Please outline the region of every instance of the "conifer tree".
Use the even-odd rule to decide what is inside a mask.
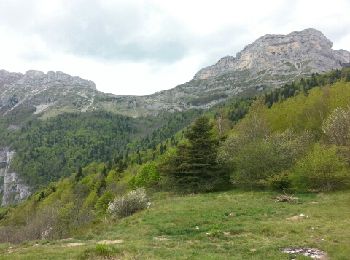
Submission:
[[[83,175],[82,167],[80,166],[79,165],[77,172],[77,174],[75,176],[75,180],[78,181],[82,179]]]
[[[161,168],[170,185],[179,190],[187,192],[193,192],[208,191],[216,189],[223,185],[228,183],[228,175],[223,172],[217,162],[218,137],[213,132],[213,126],[207,117],[199,117],[185,134],[187,141],[178,145],[176,154],[163,164]]]

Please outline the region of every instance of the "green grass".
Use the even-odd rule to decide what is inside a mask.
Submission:
[[[325,194],[299,194],[300,203],[294,204],[275,202],[273,198],[276,194],[269,192],[230,191],[226,192],[186,196],[175,196],[165,193],[158,193],[153,196],[151,208],[119,221],[106,221],[90,230],[85,230],[85,234],[75,237],[75,240],[41,242],[37,246],[34,242],[18,245],[0,245],[0,259],[105,259],[112,256],[123,259],[290,259],[289,255],[281,253],[281,249],[285,247],[315,247],[326,252],[331,259],[349,259],[350,253],[350,191]],[[124,240],[120,244],[100,246],[96,243],[102,240]],[[296,221],[286,220],[288,218],[302,213],[309,217]],[[84,243],[84,245],[72,247],[65,246],[73,241]],[[308,259],[302,257],[296,259]]]

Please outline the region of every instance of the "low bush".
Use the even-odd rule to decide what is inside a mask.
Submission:
[[[139,189],[131,191],[125,195],[120,197],[115,198],[111,203],[110,201],[107,211],[112,215],[116,217],[126,217],[131,215],[138,211],[145,209],[149,206],[149,200],[145,191],[143,188],[139,188]]]
[[[280,191],[285,191],[290,190],[292,185],[288,172],[282,172],[282,173],[275,175],[271,176],[268,180],[269,187],[273,190]]]

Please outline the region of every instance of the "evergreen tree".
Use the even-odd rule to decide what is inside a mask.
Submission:
[[[78,181],[81,179],[82,179],[83,175],[82,168],[80,165],[78,168],[77,174],[75,176],[75,180]]]
[[[216,189],[223,185],[228,183],[228,175],[223,172],[217,162],[217,157],[218,139],[213,132],[213,126],[207,117],[199,117],[185,134],[187,142],[178,145],[176,154],[164,163],[161,168],[166,178],[171,186],[174,186],[175,189],[187,192],[193,192],[208,191]]]

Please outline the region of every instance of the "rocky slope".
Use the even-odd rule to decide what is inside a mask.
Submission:
[[[92,81],[85,80],[78,77],[73,77],[62,72],[56,72],[50,71],[46,74],[40,71],[28,71],[24,74],[18,73],[13,73],[2,70],[0,72],[0,115],[15,114],[19,112],[30,114],[42,114],[49,111],[52,113],[66,111],[68,112],[77,110],[84,111],[90,109],[93,102],[95,94],[97,93],[95,85]]]
[[[31,194],[28,186],[24,184],[16,172],[12,171],[10,165],[12,159],[14,155],[14,151],[12,151],[7,147],[0,148],[0,205],[5,206],[11,204],[15,204],[20,201],[27,198]]]
[[[100,109],[132,116],[138,116],[156,114],[161,110],[171,111],[178,110],[184,110],[192,108],[208,108],[228,98],[243,92],[253,94],[267,88],[276,88],[287,82],[299,77],[307,76],[316,72],[323,72],[342,67],[342,63],[350,63],[350,52],[343,50],[333,50],[331,41],[320,32],[314,29],[307,29],[299,32],[293,32],[287,35],[265,35],[248,45],[234,57],[228,56],[221,59],[215,64],[201,70],[194,76],[193,80],[169,90],[162,91],[146,96],[117,96],[97,91],[93,82],[70,76],[61,72],[51,72],[45,73],[37,71],[29,71],[24,74],[0,71],[0,115],[24,113],[28,115],[37,114],[43,117],[53,116],[62,112],[85,111]]]

